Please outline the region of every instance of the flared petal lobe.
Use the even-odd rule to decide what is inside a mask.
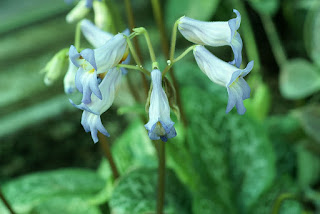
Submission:
[[[240,67],[242,60],[242,54],[241,56],[242,48],[242,41],[240,35],[237,31],[240,25],[241,19],[240,13],[236,9],[232,10],[236,13],[237,17],[228,21],[222,22],[223,21],[211,22],[206,22],[193,19],[186,17],[182,17],[179,21],[178,29],[185,38],[191,42],[201,45],[207,45],[215,47],[228,45],[232,48],[234,55],[234,59],[231,63],[237,65],[235,66]]]
[[[244,114],[246,110],[243,104],[243,100],[250,98],[250,87],[243,78],[252,70],[253,66],[253,61],[249,62],[245,69],[240,69],[227,63],[220,59],[215,56],[202,46],[197,46],[194,50],[194,55],[197,63],[202,72],[207,75],[209,79],[213,82],[222,86],[226,87],[229,95],[227,108],[225,113],[228,113],[235,105],[239,114]]]
[[[160,139],[165,142],[170,138],[176,137],[176,132],[174,126],[174,122],[170,118],[170,109],[168,99],[162,87],[162,76],[161,72],[157,69],[156,69],[151,72],[152,86],[152,90],[150,99],[149,116],[149,121],[145,126],[148,131],[148,134],[151,140],[158,140]]]
[[[81,123],[84,128],[85,131],[87,132],[91,132],[92,140],[93,138],[94,143],[97,143],[98,141],[98,135],[97,137],[98,131],[99,131],[106,136],[110,136],[106,129],[105,128],[102,124],[101,120],[100,115],[93,114],[89,112],[85,111],[84,110],[82,115],[81,122]]]
[[[66,94],[70,94],[76,91],[75,78],[78,68],[72,63],[70,59],[69,60],[69,65],[67,73],[65,74],[64,81],[64,90]]]

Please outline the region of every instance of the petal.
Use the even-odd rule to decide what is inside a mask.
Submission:
[[[76,86],[79,92],[83,93],[83,87],[81,81],[81,77],[85,71],[84,71],[82,67],[79,67],[78,71],[76,72],[75,81]]]
[[[97,70],[97,67],[95,59],[94,50],[90,49],[84,49],[84,50],[80,52],[80,55],[88,62],[89,62],[92,67],[96,70]]]
[[[94,143],[98,142],[98,137],[97,135],[98,131],[99,131],[106,136],[110,136],[109,134],[102,124],[101,120],[100,115],[91,114],[90,112],[84,111],[82,115],[81,123],[84,128],[86,132],[91,132],[92,140],[93,138]]]
[[[113,34],[106,32],[102,30],[96,26],[90,21],[88,19],[84,19],[83,21],[82,19],[80,26],[81,26],[81,30],[85,38],[87,39],[90,44],[96,48],[97,48],[103,45],[109,40],[113,37]]]
[[[235,64],[238,69],[241,65],[242,61],[242,49],[243,45],[242,40],[239,33],[237,32],[236,32],[232,40],[230,45],[234,54],[234,59],[231,63],[231,64]]]
[[[80,53],[76,50],[75,46],[71,45],[69,51],[69,57],[71,61],[76,67],[80,67],[80,65],[78,61],[79,57],[80,57]]]
[[[69,65],[68,70],[64,78],[64,89],[66,94],[70,94],[74,92],[76,90],[75,79],[76,74],[78,69],[77,68],[71,61],[69,58]]]

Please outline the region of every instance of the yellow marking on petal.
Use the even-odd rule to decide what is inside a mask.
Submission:
[[[159,135],[160,136],[164,136],[166,133],[163,127],[162,126],[162,125],[159,120],[156,124],[155,131],[155,133]]]
[[[98,77],[102,80],[103,80],[107,73],[108,72],[103,72],[105,73],[98,74]]]
[[[90,71],[87,71],[92,74],[93,72],[94,74],[95,69],[91,69]]]
[[[129,50],[127,47],[126,50],[122,58],[119,63],[120,64],[127,59],[127,58],[129,54]]]
[[[237,79],[233,81],[231,85],[228,87],[231,87],[238,82],[239,78],[238,76]]]

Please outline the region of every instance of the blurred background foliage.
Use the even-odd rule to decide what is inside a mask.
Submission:
[[[188,213],[203,214],[222,213],[259,214],[272,213],[291,214],[320,212],[320,62],[320,1],[316,0],[161,0],[168,37],[176,19],[183,15],[202,20],[227,20],[231,18],[233,8],[238,9],[242,16],[240,31],[244,44],[243,54],[245,62],[255,60],[255,67],[247,79],[252,91],[250,99],[245,101],[247,111],[244,116],[237,115],[234,110],[226,115],[227,94],[225,89],[214,84],[200,72],[191,54],[174,66],[174,73],[178,82],[183,110],[187,119],[187,126],[176,120],[177,137],[167,143],[167,165],[165,213]],[[39,73],[54,54],[63,48],[68,48],[74,41],[75,24],[66,24],[65,17],[73,6],[65,4],[63,0],[56,1],[32,0],[25,1],[11,0],[1,0],[0,5],[0,66],[0,188],[17,213],[153,213],[156,201],[157,158],[155,149],[143,126],[145,96],[139,75],[131,70],[124,80],[115,104],[102,118],[111,136],[112,151],[122,176],[119,180],[114,181],[108,164],[104,157],[99,143],[93,144],[89,135],[84,132],[80,124],[81,112],[71,106],[63,90],[62,76],[50,88],[43,84],[43,74]],[[151,2],[146,0],[132,0],[136,26],[144,26],[149,32],[162,70],[167,62],[161,51],[161,39],[153,17]],[[113,14],[119,13],[115,22],[124,29],[127,15],[122,1],[107,0]],[[232,53],[228,47],[210,49],[214,54],[225,60],[232,59]],[[177,52],[181,52],[191,44],[178,35]],[[145,63],[150,64],[144,40],[139,38]],[[140,91],[137,103],[129,90],[133,87]],[[0,214],[9,212],[0,201]],[[80,98],[78,93],[71,98]],[[93,18],[92,12],[86,18]],[[82,46],[88,46],[83,40]]]

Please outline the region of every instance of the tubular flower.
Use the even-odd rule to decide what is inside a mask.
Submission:
[[[72,63],[70,59],[69,60],[69,65],[67,73],[65,74],[64,81],[64,89],[66,94],[70,94],[74,92],[75,92],[76,88],[75,81],[75,76],[78,68]]]
[[[188,17],[182,17],[179,21],[178,28],[181,33],[185,38],[191,42],[201,45],[207,45],[216,47],[221,46],[229,45],[232,49],[234,54],[234,60],[230,63],[235,65],[239,68],[242,61],[242,57],[241,53],[243,44],[240,35],[237,31],[240,26],[241,19],[241,15],[238,11],[234,9],[233,12],[236,13],[237,17],[224,22],[220,21],[214,22],[206,22],[192,19]]]
[[[156,140],[161,139],[164,143],[169,139],[167,138],[172,138],[176,136],[176,131],[174,127],[174,122],[170,118],[170,109],[167,97],[162,87],[162,75],[160,70],[156,69],[151,72],[152,86],[152,90],[150,99],[149,116],[149,120],[145,127],[148,131],[149,138],[152,140]]]
[[[106,32],[102,30],[95,25],[90,21],[86,19],[84,19],[83,21],[82,19],[80,26],[81,26],[81,30],[84,36],[91,45],[96,48],[100,47],[103,45],[114,36],[113,34]],[[121,63],[124,64],[128,64],[130,61],[130,55],[128,55],[128,57]],[[121,33],[127,36],[130,34],[129,29],[126,29]],[[127,74],[127,70],[125,68],[121,68],[123,74]]]
[[[101,93],[99,87],[98,78],[98,74],[104,73],[110,69],[114,67],[126,59],[128,54],[127,48],[127,44],[123,34],[119,33],[113,37],[109,40],[102,46],[93,50],[91,49],[85,49],[79,53],[74,46],[70,46],[69,55],[70,59],[74,65],[78,67],[78,72],[77,70],[75,81],[77,89],[83,94],[82,102],[85,104],[89,104],[91,101],[91,94],[93,93],[100,99],[102,99]]]
[[[202,46],[196,46],[194,50],[194,55],[197,63],[203,73],[207,75],[209,79],[215,83],[227,88],[228,95],[229,95],[227,108],[226,109],[226,114],[235,106],[236,106],[238,114],[244,114],[246,110],[242,101],[250,97],[250,87],[243,78],[245,76],[252,70],[253,66],[253,61],[249,62],[245,69],[240,69],[225,62],[221,60],[215,56]]]
[[[95,96],[91,95],[91,102],[88,104],[82,103],[78,105],[74,104],[72,100],[69,100],[74,106],[80,109],[84,110],[82,116],[81,123],[84,128],[86,132],[91,132],[92,138],[95,143],[98,141],[97,132],[98,131],[107,136],[109,136],[108,132],[104,127],[101,122],[100,115],[106,111],[110,108],[114,100],[119,87],[121,82],[122,73],[120,69],[116,67],[110,69],[105,76],[102,81],[98,86],[101,92],[102,99],[99,99]]]

